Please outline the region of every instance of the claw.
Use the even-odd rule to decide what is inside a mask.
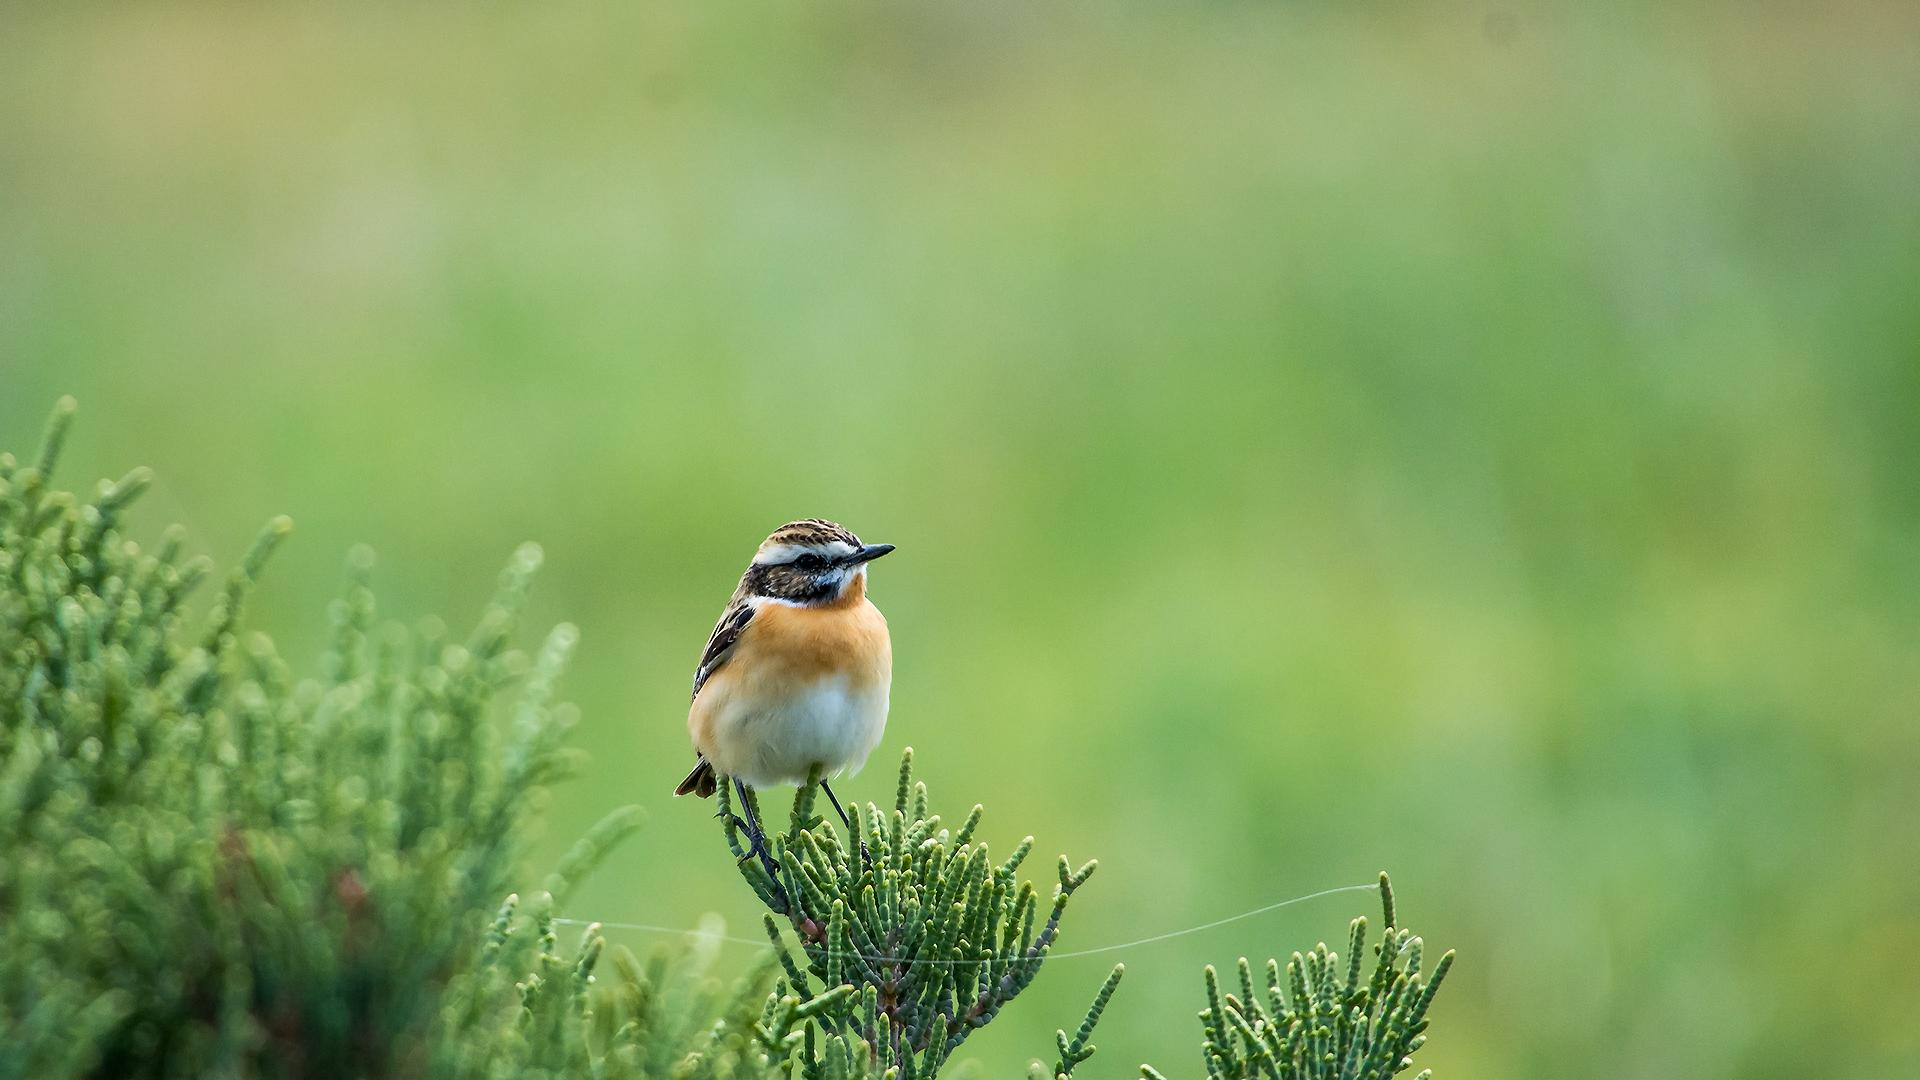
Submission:
[[[757,857],[761,860],[763,867],[774,882],[779,883],[779,869],[766,842],[764,834],[757,831],[749,837],[750,843],[749,856]]]
[[[746,813],[744,818],[724,810],[715,816],[729,816],[738,829],[746,834],[750,849],[738,859],[743,863],[748,859],[757,858],[785,912],[792,910],[792,901],[780,879],[780,867],[772,856],[763,827],[758,820],[744,784],[734,778],[733,783],[738,794],[740,807]]]
[[[758,858],[782,905],[788,911],[792,911],[792,901],[780,879],[779,868],[766,844],[764,834],[757,831],[749,836],[750,844],[749,850],[742,860]]]

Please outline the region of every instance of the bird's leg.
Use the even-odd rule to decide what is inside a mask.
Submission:
[[[746,826],[751,844],[749,855],[757,856],[775,888],[785,899],[785,891],[780,881],[778,866],[773,860],[767,845],[765,833],[749,800],[746,786],[736,778],[734,784],[739,797],[741,808],[746,816]]]
[[[746,822],[736,814],[732,813],[728,810],[723,809],[712,816],[726,820],[727,836],[731,849],[737,858],[744,858],[746,853],[741,850],[736,833],[746,831]]]
[[[727,838],[731,849],[737,860],[746,858],[750,852],[742,851],[737,834],[743,833],[747,835],[750,845],[753,840],[752,832],[745,820],[726,807],[713,816],[725,819],[727,826]]]
[[[851,831],[852,827],[850,819],[840,804],[826,781],[822,779],[819,786],[827,795],[831,803],[847,829]]]
[[[728,791],[728,778],[722,777],[717,786],[719,797],[720,809],[714,816],[724,821],[726,837],[730,848],[737,860],[748,857],[749,852],[742,850],[739,840],[739,833],[746,833],[750,846],[753,842],[753,833],[747,821],[733,811]]]
[[[851,834],[854,830],[849,817],[838,801],[827,782],[823,779],[820,786],[827,796],[846,827]],[[859,843],[863,869],[870,867],[871,863],[871,858],[867,848],[864,836],[859,838]]]
[[[733,781],[741,810],[745,817],[742,825],[747,832],[750,844],[750,853],[762,857],[766,856],[765,835],[749,800],[746,786],[737,779]]]

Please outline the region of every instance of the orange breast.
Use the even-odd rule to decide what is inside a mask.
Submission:
[[[712,759],[728,736],[715,728],[738,723],[739,719],[769,712],[828,677],[845,678],[848,691],[885,691],[891,676],[891,654],[887,621],[867,599],[857,579],[834,604],[816,607],[795,607],[777,603],[763,603],[742,633],[731,656],[709,678],[689,711],[689,728],[695,747]]]
[[[809,683],[823,676],[846,675],[856,688],[890,677],[890,646],[885,619],[873,605],[862,600],[856,605],[815,608],[799,608],[770,603],[760,608],[743,634],[735,652],[723,669],[732,668],[736,677],[750,673],[754,681],[773,680]]]

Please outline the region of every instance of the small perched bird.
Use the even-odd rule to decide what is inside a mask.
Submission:
[[[781,526],[760,545],[709,640],[694,677],[688,727],[699,762],[674,792],[709,797],[726,777],[740,787],[759,789],[779,783],[803,784],[817,765],[825,776],[859,770],[881,739],[887,717],[891,674],[891,650],[886,620],[866,597],[867,563],[894,550],[893,544],[863,544],[855,534],[829,520],[805,519]],[[741,790],[749,837],[760,850],[763,835]],[[844,822],[847,816],[829,787],[825,789]]]

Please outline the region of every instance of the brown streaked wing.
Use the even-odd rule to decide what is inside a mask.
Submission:
[[[720,618],[707,644],[694,678],[691,698],[696,698],[712,672],[725,662],[742,633],[753,617],[754,611],[743,596],[734,600]]]

